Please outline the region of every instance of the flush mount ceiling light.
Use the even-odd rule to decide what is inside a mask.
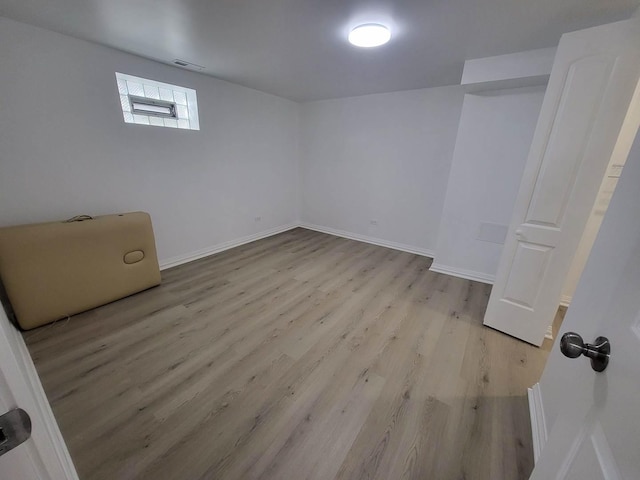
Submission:
[[[387,43],[391,39],[391,34],[388,28],[383,25],[377,24],[364,24],[356,27],[350,32],[348,39],[350,43],[356,46],[365,48],[376,47]]]

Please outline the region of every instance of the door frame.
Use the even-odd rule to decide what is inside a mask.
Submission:
[[[637,34],[640,17],[564,34],[561,39],[518,195],[485,317],[484,324],[540,347],[560,302],[563,286],[588,218],[586,206],[590,212],[608,168],[620,158],[627,158],[633,138],[626,142],[627,132],[638,120],[637,104],[638,88],[637,52],[624,37]],[[545,181],[549,190],[557,191],[556,185],[545,180],[553,177],[545,167],[551,156],[558,156],[571,141],[558,142],[558,138],[566,139],[571,129],[558,120],[559,110],[566,103],[566,94],[573,86],[566,83],[575,78],[582,79],[583,97],[591,90],[601,88],[602,98],[594,97],[593,111],[586,117],[579,117],[581,105],[574,97],[571,111],[574,117],[591,119],[578,132],[588,148],[570,151],[565,170],[574,183],[563,193],[564,197],[550,200],[538,191],[538,197],[545,200],[531,206],[540,182]],[[514,285],[512,270],[517,261],[520,268],[528,269],[530,275]],[[608,75],[601,86],[594,80],[590,84],[589,69]],[[617,38],[628,46],[617,52],[616,47]],[[541,216],[529,218],[531,208],[538,209]],[[556,151],[548,153],[550,141],[555,138]],[[574,69],[583,68],[581,77],[573,77]],[[556,124],[565,129],[561,137],[554,128]],[[534,245],[530,248],[517,250],[519,245]],[[559,216],[554,223],[550,223],[553,215]],[[528,301],[520,303],[518,294]]]
[[[634,143],[640,141],[640,82],[639,82],[633,96],[612,155],[610,164],[625,164]],[[548,439],[549,433],[549,427],[547,419],[545,415],[543,397],[540,383],[537,383],[528,389],[528,397],[533,444],[534,456],[534,462],[536,464]],[[559,348],[557,338],[553,345],[553,348]],[[578,283],[578,289],[582,280],[582,276]],[[605,212],[605,219],[608,212]],[[624,167],[622,173],[624,176]]]
[[[17,448],[28,449],[28,456],[34,471],[39,472],[39,480],[78,480],[78,475],[58,426],[34,365],[21,333],[11,324],[4,309],[0,306],[0,378],[8,392],[7,399],[3,398],[10,408],[23,408],[31,418],[33,428],[31,438]]]

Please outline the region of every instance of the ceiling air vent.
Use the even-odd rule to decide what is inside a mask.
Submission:
[[[176,58],[173,62],[174,64],[183,68],[184,68],[196,71],[202,71],[206,68],[205,67],[195,64],[183,60],[177,59]]]

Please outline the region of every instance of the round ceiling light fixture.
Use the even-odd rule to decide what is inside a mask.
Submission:
[[[350,33],[348,39],[351,44],[360,47],[368,48],[380,46],[387,43],[391,39],[391,34],[388,28],[384,25],[371,23],[357,26]]]

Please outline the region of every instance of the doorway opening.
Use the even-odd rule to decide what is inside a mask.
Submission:
[[[627,160],[630,147],[639,130],[629,129],[623,129],[616,147],[603,178],[588,219],[564,282],[559,308],[552,324],[547,331],[547,337],[555,338],[567,310],[570,306],[592,249],[613,195],[616,189],[621,174]]]
[[[566,313],[569,308],[592,248],[596,239],[613,194],[617,186],[618,180],[622,171],[626,157],[610,164],[599,188],[595,202],[575,253],[563,286],[562,295],[558,309],[552,323],[548,328],[545,337],[553,341],[557,336]]]

